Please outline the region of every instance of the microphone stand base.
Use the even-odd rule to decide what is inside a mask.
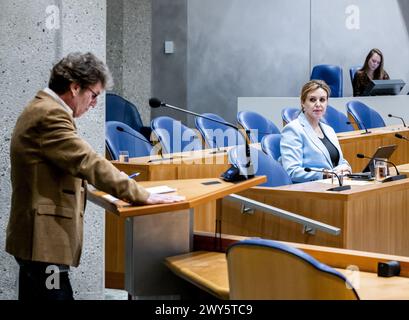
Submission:
[[[337,191],[337,192],[346,190],[350,190],[351,188],[351,186],[349,185],[346,185],[342,186],[334,187],[326,190],[329,191]]]
[[[385,178],[386,179],[382,180],[382,183],[393,181],[395,181],[407,178],[407,175],[405,174],[401,174],[399,175],[392,176]]]

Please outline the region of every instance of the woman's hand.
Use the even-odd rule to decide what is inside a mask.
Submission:
[[[337,174],[342,175],[351,174],[352,172],[352,170],[350,166],[346,164],[342,164],[334,168],[334,170]]]

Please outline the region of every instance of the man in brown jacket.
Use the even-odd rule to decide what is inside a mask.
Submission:
[[[11,164],[12,199],[9,224],[7,229],[6,250],[15,257],[20,266],[19,281],[19,299],[74,299],[68,275],[69,266],[78,266],[81,254],[83,238],[83,220],[87,182],[102,190],[119,198],[126,199],[137,204],[149,204],[181,201],[182,197],[150,194],[133,180],[121,173],[108,161],[94,152],[90,145],[78,136],[74,118],[81,116],[91,107],[95,107],[98,95],[105,89],[111,80],[108,67],[91,53],[72,53],[56,64],[52,69],[48,88],[40,91],[24,110],[17,120],[12,137],[10,150]],[[55,269],[59,274],[59,287],[51,286],[47,279]]]

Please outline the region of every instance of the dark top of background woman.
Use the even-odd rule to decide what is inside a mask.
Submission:
[[[389,74],[383,69],[384,61],[382,52],[378,49],[374,48],[375,49],[371,49],[366,58],[363,67],[359,70],[356,73],[353,80],[353,96],[361,96],[366,95],[365,92],[368,86],[371,82],[371,80],[384,80],[389,79]]]

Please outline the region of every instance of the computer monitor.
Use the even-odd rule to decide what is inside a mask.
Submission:
[[[404,81],[400,79],[390,79],[388,80],[371,80],[370,84],[367,87],[364,92],[364,95],[370,96],[385,95],[398,95],[402,89],[405,85]]]

